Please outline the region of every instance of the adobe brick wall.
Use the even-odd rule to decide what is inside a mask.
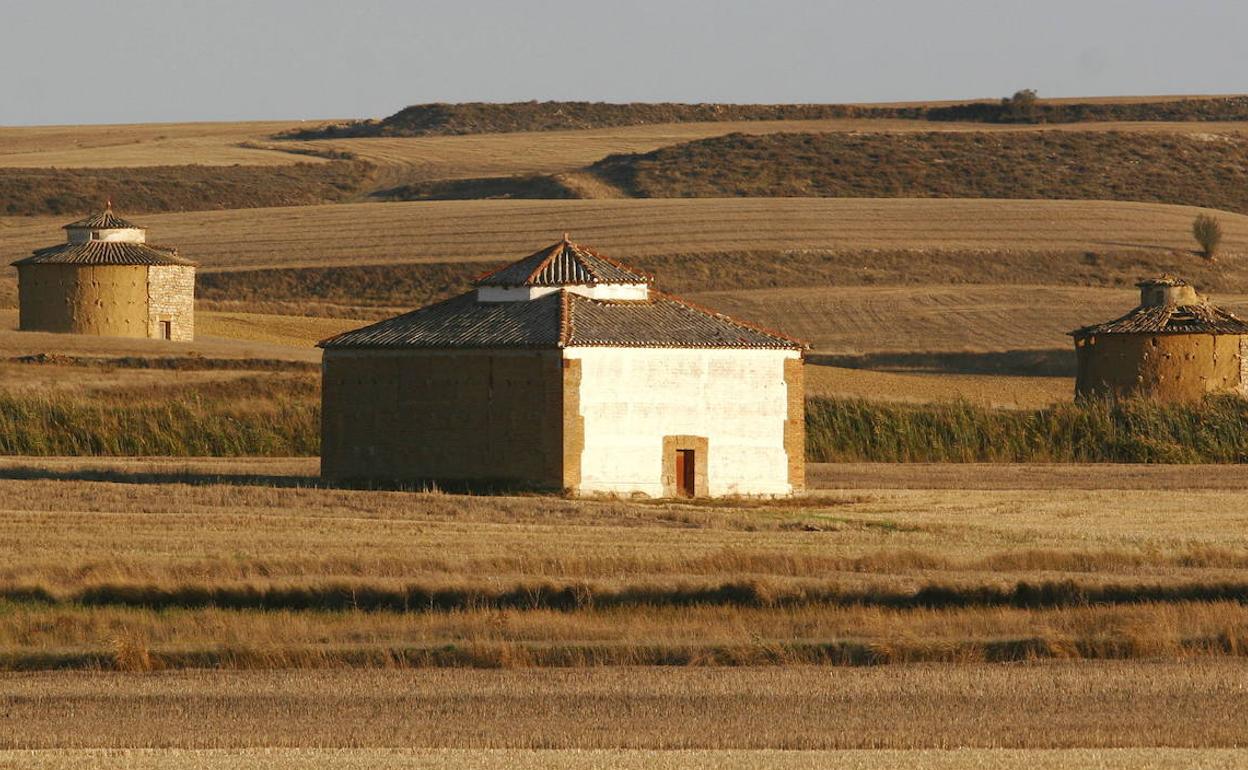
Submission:
[[[120,265],[31,264],[19,266],[19,328],[23,330],[141,338],[147,337],[149,332],[147,266]]]
[[[160,321],[171,321],[171,338],[176,341],[190,341],[194,339],[194,302],[195,268],[191,266],[155,265],[148,268],[148,298],[149,304],[148,335],[153,338],[161,338]]]
[[[567,491],[575,491],[581,483],[581,465],[585,442],[584,418],[581,413],[580,398],[580,391],[582,380],[582,362],[578,359],[562,359],[562,381],[560,411],[562,415],[562,488]]]
[[[374,351],[326,350],[323,357],[322,476],[332,479],[485,481],[564,489],[564,372],[559,351]]]
[[[1211,393],[1244,393],[1242,345],[1248,336],[1200,334],[1106,334],[1075,341],[1078,366],[1076,389],[1077,397],[1141,397],[1168,402],[1197,401]]]
[[[788,478],[795,494],[805,491],[805,415],[804,356],[796,359],[787,359],[784,363],[784,378],[787,389],[788,412],[784,427],[784,444],[788,465]]]

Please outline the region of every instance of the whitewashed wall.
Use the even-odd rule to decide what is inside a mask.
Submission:
[[[608,300],[646,300],[649,295],[649,285],[644,283],[636,284],[567,284],[555,286],[533,286],[509,287],[482,286],[476,290],[478,302],[509,302],[533,300],[561,290],[595,299]]]
[[[67,239],[69,243],[81,243],[92,240],[101,241],[124,242],[142,243],[146,242],[145,228],[124,228],[102,229],[80,228],[67,228]]]
[[[662,495],[662,439],[669,435],[705,436],[708,440],[707,482],[709,495],[790,495],[783,428],[787,415],[787,395],[783,362],[800,354],[790,350],[752,350],[636,349],[583,347],[564,349],[565,358],[581,360],[580,410],[584,420],[584,449],[581,461],[581,492]]]

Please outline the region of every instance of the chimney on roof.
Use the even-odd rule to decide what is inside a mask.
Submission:
[[[1140,305],[1145,306],[1182,306],[1199,304],[1201,299],[1193,287],[1183,279],[1167,275],[1156,278],[1144,280],[1137,284],[1141,291]]]

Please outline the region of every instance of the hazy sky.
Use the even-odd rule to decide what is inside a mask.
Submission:
[[[1243,0],[822,0],[614,0],[446,0],[83,0],[0,0],[0,125],[384,116],[408,104],[431,101],[499,101],[562,99],[618,101],[840,102],[1001,96],[1026,86],[1044,96],[1248,92],[1248,3]]]

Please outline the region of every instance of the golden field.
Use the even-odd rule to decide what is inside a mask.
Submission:
[[[419,262],[493,261],[524,256],[570,232],[573,238],[624,260],[639,256],[690,253],[818,249],[946,249],[1027,251],[1072,250],[1099,252],[1117,249],[1177,251],[1191,256],[1190,222],[1199,209],[1161,204],[1085,201],[916,199],[732,199],[524,200],[449,201],[349,204],[150,215],[138,217],[156,243],[172,243],[206,270]],[[16,256],[59,241],[65,217],[0,218],[0,252]],[[1226,232],[1226,257],[1248,251],[1248,216],[1218,212]]]
[[[892,767],[1228,767],[1242,763],[1243,725],[1248,617],[1241,602],[1185,600],[1178,591],[1240,581],[1248,562],[1248,475],[1238,467],[1092,466],[815,466],[810,472],[817,491],[806,501],[685,503],[507,497],[317,488],[315,459],[100,460],[8,458],[0,462],[0,661],[0,697],[6,705],[0,762],[22,767],[294,767],[313,762],[332,767],[753,767]],[[1007,588],[1020,581],[1173,589],[1159,599],[1029,607],[995,605],[892,607],[878,601],[926,586]],[[377,592],[416,585],[476,594],[458,609],[369,607]],[[729,582],[753,592],[686,605],[681,594]],[[848,605],[816,597],[829,586],[864,592]],[[586,598],[579,607],[548,607],[562,585]],[[852,648],[887,665],[853,666]],[[810,652],[839,645],[842,665]],[[269,596],[268,610],[248,609],[245,596]],[[293,606],[314,595],[340,609]],[[651,599],[633,604],[625,592],[644,588]],[[128,589],[164,605],[131,604]],[[498,604],[512,586],[522,587],[514,604]],[[22,599],[34,587],[48,592],[49,600]],[[993,664],[1013,648],[1026,654]],[[230,595],[245,605],[214,605]]]
[[[0,751],[0,764],[48,770],[89,766],[104,770],[162,768],[250,769],[271,770],[310,766],[348,770],[382,768],[482,770],[522,767],[540,769],[596,770],[608,768],[751,770],[760,767],[794,770],[835,767],[850,770],[877,770],[904,767],[920,770],[959,770],[990,767],[1005,770],[1182,770],[1196,766],[1213,770],[1230,770],[1242,766],[1248,753],[1241,749],[1128,748],[1124,749],[1000,749],[828,750],[722,749],[718,750],[568,749],[257,749],[109,749]]]
[[[64,126],[0,127],[0,167],[19,168],[105,168],[193,164],[208,165],[285,165],[296,161],[315,162],[314,158],[296,156],[283,152],[239,146],[303,124],[296,121],[259,121],[255,122],[222,122]]]
[[[507,767],[503,760],[535,760],[556,767],[566,757],[577,767],[649,766],[641,760],[657,760],[659,767],[742,767],[749,758],[771,760],[774,750],[874,750],[847,754],[779,754],[779,767],[817,767],[820,759],[846,759],[849,767],[882,768],[913,757],[933,768],[967,767],[966,760],[987,762],[986,767],[1066,767],[1172,767],[1195,760],[1202,767],[1234,767],[1244,751],[1209,751],[1243,744],[1244,665],[1224,662],[1149,663],[1107,662],[1090,665],[1044,664],[954,667],[912,666],[865,669],[617,669],[590,671],[177,672],[143,676],[72,672],[2,677],[0,687],[8,699],[7,730],[0,743],[9,748],[95,749],[63,753],[63,757],[92,757],[108,747],[155,748],[188,762],[215,757],[185,749],[216,749],[222,767],[238,766],[258,752],[236,752],[249,747],[355,749],[341,754],[347,768],[372,759],[380,766],[405,766],[406,753],[385,751],[394,746],[462,751],[429,754],[453,767]],[[278,768],[300,757],[319,759],[323,754],[277,751],[270,759]],[[153,759],[146,751],[129,756],[142,768]],[[0,761],[30,756],[9,750]]]
[[[0,656],[6,667],[82,666],[145,670],[203,665],[239,667],[618,665],[663,662],[723,665],[1132,657],[1173,659],[1238,657],[1248,646],[1248,614],[1235,602],[1248,561],[1248,477],[1236,469],[1204,468],[1186,475],[1190,488],[1160,493],[1177,468],[1037,466],[1019,470],[1028,483],[966,465],[940,485],[925,484],[926,467],[815,466],[812,497],[794,501],[640,502],[318,488],[314,460],[47,460],[11,457],[0,468]],[[1019,603],[1021,584],[1055,586],[1049,599]]]

